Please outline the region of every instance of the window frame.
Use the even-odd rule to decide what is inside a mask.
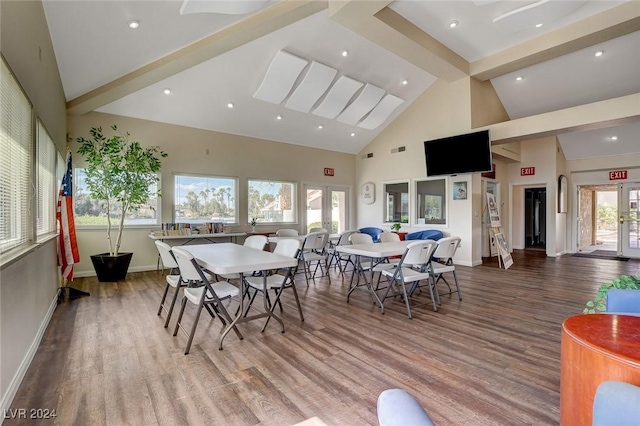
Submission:
[[[297,182],[291,181],[271,179],[251,178],[247,178],[247,190],[246,194],[247,198],[247,223],[251,222],[252,217],[256,217],[257,221],[256,226],[268,225],[293,225],[298,224],[300,211],[299,204],[299,191],[301,186]],[[251,198],[249,194],[251,186],[251,182],[269,183],[286,184],[290,184],[292,187],[291,194],[292,198],[291,202],[293,221],[262,221],[260,217],[252,216],[251,209]]]
[[[234,226],[238,225],[239,215],[239,178],[235,176],[230,176],[210,175],[198,173],[189,173],[175,172],[172,174],[173,178],[172,210],[172,219],[174,223],[202,224],[212,222],[220,222],[220,220],[212,219],[213,218],[206,219],[186,220],[178,219],[176,212],[177,206],[176,191],[178,187],[176,180],[180,177],[191,178],[216,179],[225,180],[232,180],[234,183],[233,194],[234,216],[232,221],[228,222],[223,221],[224,224],[230,226]]]
[[[415,203],[415,207],[413,213],[413,221],[412,225],[417,227],[440,228],[447,228],[449,221],[449,209],[450,205],[449,200],[449,194],[450,190],[449,185],[449,176],[436,176],[432,177],[416,178],[412,180],[412,197]],[[436,196],[441,197],[443,206],[441,206],[443,223],[427,223],[425,218],[420,218],[420,205],[424,202],[419,199],[421,195],[424,196]],[[433,182],[435,181],[442,181],[443,190],[443,194],[423,194],[419,192],[418,187],[419,183],[424,182]],[[419,223],[419,219],[425,219],[425,223]]]
[[[78,175],[79,168],[83,170],[87,167],[83,164],[78,164],[73,166],[73,202],[75,225],[76,229],[88,230],[97,229],[106,229],[108,225],[106,224],[83,224],[79,217],[81,217],[77,212],[77,204],[80,199],[79,195],[80,183],[81,180]],[[124,229],[135,229],[156,228],[160,225],[162,216],[161,211],[162,201],[162,197],[158,196],[157,195],[155,208],[151,207],[156,212],[155,222],[135,224],[127,223],[126,217],[123,226]],[[161,171],[157,173],[159,179],[157,183],[158,190],[161,190],[162,186],[162,176]],[[114,226],[113,221],[111,226]]]
[[[400,179],[402,180],[384,181],[382,183],[382,191],[383,223],[387,224],[398,223],[408,225],[411,221],[411,209],[412,205],[411,196],[411,187],[409,179]],[[401,216],[401,220],[389,220],[388,208],[389,206],[388,202],[389,194],[387,190],[387,185],[397,185],[399,184],[406,184],[407,204],[406,217],[406,221],[402,221],[402,212],[400,212]],[[400,202],[402,205],[403,201],[401,198]],[[401,194],[405,194],[403,191]]]
[[[35,226],[36,234],[36,241],[39,242],[45,239],[49,236],[57,232],[56,208],[58,197],[57,183],[58,153],[54,142],[40,118],[36,120],[37,139],[36,150],[37,165],[36,174],[36,222]],[[51,158],[42,158],[43,150],[47,150]],[[44,160],[48,160],[49,164],[42,164]],[[46,211],[43,209],[48,209],[48,216]],[[49,188],[45,188],[48,184]]]
[[[10,205],[1,212],[6,229],[0,231],[0,256],[12,251],[32,245],[35,237],[35,171],[37,167],[35,147],[35,117],[33,105],[21,85],[19,81],[2,56],[1,73],[1,80],[7,85],[6,94],[2,98],[3,103],[7,101],[6,110],[0,106],[0,146],[5,145],[2,141],[4,133],[2,122],[5,118],[9,120],[9,133],[7,137],[6,145],[2,147],[5,161],[1,164],[6,173],[0,175],[4,179],[0,184],[4,188],[0,193],[0,197],[8,196],[2,206]],[[17,161],[22,159],[26,160],[23,164]],[[11,132],[14,128],[20,129],[16,132]],[[22,138],[16,142],[15,136]],[[17,101],[14,106],[12,99]],[[13,119],[18,118],[17,124]]]

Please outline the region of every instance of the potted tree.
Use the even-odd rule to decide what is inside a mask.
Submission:
[[[150,188],[159,181],[158,173],[161,167],[161,159],[168,156],[156,146],[143,148],[139,142],[130,140],[130,134],[119,132],[116,125],[111,126],[115,134],[109,137],[104,135],[101,127],[91,127],[90,138],[78,137],[77,141],[80,145],[78,152],[86,160],[86,184],[92,198],[101,202],[106,209],[107,229],[107,237],[110,251],[90,256],[98,278],[102,282],[114,282],[125,278],[133,253],[121,253],[120,249],[125,217],[131,211],[136,211],[154,195],[161,195],[159,191],[155,194]],[[112,234],[115,229],[115,240]],[[116,225],[111,224],[115,221]]]

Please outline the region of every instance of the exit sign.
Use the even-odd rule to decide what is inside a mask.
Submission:
[[[627,170],[619,170],[615,171],[610,171],[609,174],[609,179],[612,180],[622,180],[627,179]]]
[[[334,176],[334,169],[332,168],[324,168],[324,175],[327,176]]]
[[[535,175],[535,167],[525,167],[521,168],[521,176],[531,176]]]

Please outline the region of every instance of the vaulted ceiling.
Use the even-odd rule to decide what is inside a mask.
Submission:
[[[454,1],[269,1],[265,0],[223,1],[82,1],[44,0],[44,7],[71,115],[97,111],[356,154],[439,79],[452,81],[469,76],[482,80],[490,80],[511,120],[614,99],[630,99],[628,120],[580,127],[558,134],[567,159],[640,152],[640,102],[636,96],[640,91],[640,1],[516,1],[494,0]],[[240,14],[229,14],[240,5]],[[136,20],[138,28],[128,28]]]

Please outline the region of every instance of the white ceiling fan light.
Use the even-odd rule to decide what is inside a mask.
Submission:
[[[308,61],[304,59],[281,50],[275,56],[272,61],[258,90],[254,93],[253,97],[257,99],[276,104],[281,104],[288,95],[293,87],[298,77],[308,63]]]
[[[232,15],[240,15],[255,12],[264,8],[268,5],[269,0],[184,0],[180,9],[180,14],[183,15],[194,13],[214,13]]]
[[[327,66],[313,60],[308,70],[302,81],[294,90],[285,105],[287,108],[306,113],[310,112],[313,106],[328,89],[337,73],[336,69]]]
[[[373,109],[364,120],[357,124],[356,126],[371,130],[376,128],[386,121],[396,108],[400,106],[405,101],[391,94],[387,94]]]
[[[329,90],[329,91],[320,104],[312,113],[325,118],[334,119],[340,114],[354,95],[364,84],[364,83],[358,81],[342,75]]]
[[[385,94],[384,90],[371,84],[367,83],[356,99],[338,116],[337,120],[343,123],[354,125],[375,107]]]
[[[587,2],[582,0],[566,1],[539,0],[539,1],[520,7],[505,13],[493,19],[493,23],[501,30],[508,34],[512,34],[523,30],[535,28],[537,24],[544,22],[548,24],[559,20],[572,13]]]

